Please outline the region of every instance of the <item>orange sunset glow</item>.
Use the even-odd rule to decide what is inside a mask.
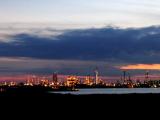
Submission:
[[[120,69],[129,70],[160,70],[160,64],[136,64],[134,65],[129,65],[120,67]]]

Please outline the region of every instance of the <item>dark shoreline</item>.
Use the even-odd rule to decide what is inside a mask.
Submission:
[[[89,105],[108,105],[105,103],[111,103],[111,105],[115,105],[117,106],[126,104],[129,101],[132,106],[132,103],[140,103],[140,105],[144,103],[143,102],[151,103],[158,102],[159,104],[160,100],[160,93],[156,93],[136,94],[96,94],[78,95],[69,94],[51,93],[48,92],[52,90],[53,89],[46,88],[42,88],[44,89],[37,87],[30,88],[26,87],[28,88],[10,88],[3,92],[0,92],[0,101],[2,101],[5,103],[15,102],[15,103],[24,105],[24,103],[27,103],[36,104],[39,102],[38,106],[41,105],[49,104],[49,106],[56,105],[56,104],[61,105],[75,105],[80,106],[81,103]]]
[[[119,97],[123,97],[136,96],[134,97],[139,96],[143,96],[147,97],[152,96],[159,96],[160,98],[160,93],[133,93],[129,94],[131,93],[125,94],[78,94],[80,95],[76,94],[77,95],[73,94],[69,94],[71,93],[66,94],[56,93],[46,93],[48,92],[44,93],[46,92],[42,93],[37,93],[39,92],[35,93],[37,92],[29,93],[31,92],[27,93],[20,92],[16,93],[0,93],[0,97],[3,96],[18,96],[16,97],[23,96],[27,96],[25,97],[29,96],[27,97],[32,96],[36,96],[34,97],[38,96],[42,97],[40,96],[49,97],[116,97],[114,96]]]
[[[30,109],[34,107],[37,111],[37,109],[40,110],[43,108],[43,110],[48,110],[50,109],[55,110],[59,109],[60,111],[63,110],[70,110],[68,109],[74,110],[82,108],[83,110],[87,108],[90,109],[95,109],[96,107],[102,110],[101,108],[105,108],[107,110],[114,109],[118,109],[120,110],[124,108],[127,109],[127,108],[131,109],[133,108],[137,109],[150,106],[159,105],[160,99],[160,94],[106,94],[82,95],[61,94],[38,93],[24,93],[26,94],[20,93],[16,93],[12,94],[0,94],[0,102],[4,104],[0,105],[3,106],[6,108],[6,106],[10,106],[9,107],[13,106],[13,108],[17,107],[17,106],[23,109],[25,108]]]

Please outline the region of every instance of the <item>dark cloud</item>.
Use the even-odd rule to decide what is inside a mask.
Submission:
[[[130,63],[159,63],[160,55],[160,27],[152,26],[152,27],[133,29],[132,28],[128,29],[112,28],[113,27],[98,29],[72,30],[71,30],[62,34],[52,37],[41,37],[29,34],[21,34],[15,35],[11,38],[10,38],[12,42],[3,43],[5,42],[0,42],[0,57],[29,57],[41,59],[74,60],[85,60],[100,61],[104,61]]]

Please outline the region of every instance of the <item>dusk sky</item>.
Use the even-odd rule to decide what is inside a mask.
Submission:
[[[79,27],[83,26],[84,27],[93,27],[109,25],[114,25],[124,27],[140,27],[152,25],[159,25],[160,11],[160,1],[158,0],[139,0],[141,1],[133,0],[77,0],[79,1],[71,0],[17,0],[13,0],[15,1],[7,0],[1,0],[0,3],[0,22],[17,22],[15,23],[24,22],[28,22],[32,23],[35,22],[52,23],[59,24],[68,25],[68,24],[72,26],[75,25]]]
[[[94,69],[98,67],[102,76],[117,76],[121,75],[121,69],[131,69],[134,74],[143,74],[146,69],[152,70],[152,74],[159,74],[160,66],[160,0],[84,0],[0,0],[0,71],[0,75],[15,74],[50,74],[55,71],[57,71],[62,74],[70,74],[85,75],[92,74]]]

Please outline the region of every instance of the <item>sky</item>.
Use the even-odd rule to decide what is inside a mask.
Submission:
[[[100,75],[105,76],[121,76],[123,68],[124,69],[130,70],[133,75],[137,75],[144,74],[145,70],[151,70],[152,74],[158,75],[160,68],[160,25],[160,0],[92,0],[0,0],[0,71],[0,75],[31,74],[50,74],[57,70],[60,74],[93,75],[94,68],[99,67]]]
[[[37,22],[42,23],[52,23],[62,25],[68,25],[76,27],[95,27],[109,25],[115,25],[123,27],[140,27],[159,24],[160,12],[160,0],[142,0],[136,1],[138,0],[77,0],[79,1],[71,0],[17,0],[1,0],[0,3],[0,22],[24,23],[25,22],[33,23]]]

